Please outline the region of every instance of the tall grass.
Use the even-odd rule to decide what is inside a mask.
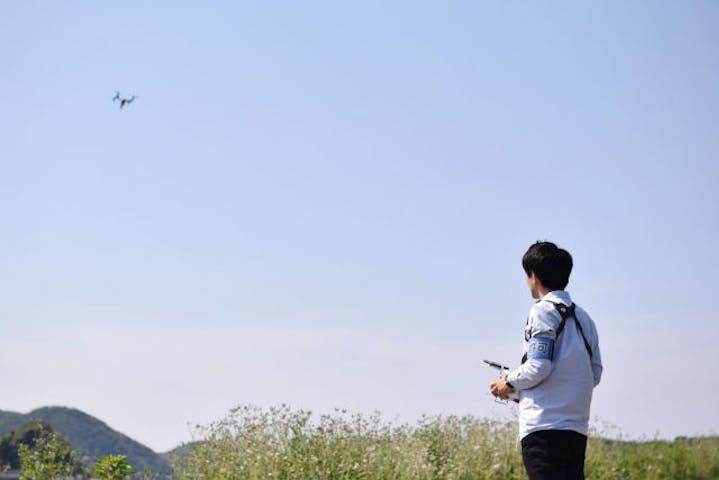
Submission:
[[[234,410],[224,419],[197,429],[198,443],[176,463],[177,477],[184,479],[240,480],[246,479],[319,480],[439,480],[526,479],[516,441],[516,427],[513,422],[488,420],[471,417],[444,416],[422,417],[415,426],[384,421],[379,414],[370,415],[350,414],[342,410],[315,419],[310,412],[292,410],[286,406],[264,409],[245,405]],[[715,479],[719,478],[719,443],[715,438],[669,442],[658,441],[637,443],[604,440],[593,436],[588,443],[586,469],[588,479],[603,480]]]
[[[587,449],[587,459],[585,465],[588,479],[606,480],[719,480],[719,438],[678,439],[673,441],[655,440],[646,440],[637,442],[611,441],[590,437]]]

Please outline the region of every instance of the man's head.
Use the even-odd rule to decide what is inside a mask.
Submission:
[[[540,291],[564,290],[568,282],[573,264],[572,258],[568,251],[558,248],[554,243],[548,242],[537,242],[531,245],[522,258],[522,265],[528,278],[528,283],[534,298],[541,298]]]

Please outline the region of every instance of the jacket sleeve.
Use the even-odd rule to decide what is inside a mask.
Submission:
[[[590,319],[593,333],[592,336],[592,343],[591,347],[593,352],[592,361],[591,365],[593,374],[594,384],[595,387],[600,383],[603,371],[603,367],[599,345],[598,336],[595,323]]]
[[[550,374],[552,367],[552,363],[550,359],[544,358],[528,358],[521,366],[516,369],[509,372],[506,379],[517,391],[529,389],[539,384]],[[549,340],[553,343],[556,339],[556,325],[557,321],[552,314],[543,309],[537,304],[531,309],[526,329],[526,333],[532,338],[541,338]],[[529,349],[529,343],[525,341],[523,353],[527,353]]]

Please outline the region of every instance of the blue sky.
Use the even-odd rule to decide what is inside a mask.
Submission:
[[[518,359],[525,316],[531,304],[520,265],[521,255],[535,239],[552,239],[572,252],[576,266],[568,289],[597,322],[607,374],[595,394],[593,414],[633,436],[717,433],[719,413],[710,407],[719,391],[719,377],[710,370],[717,328],[715,273],[718,267],[719,7],[713,2],[562,2],[540,5],[501,2],[50,2],[10,1],[0,4],[0,220],[2,224],[0,339],[1,410],[25,411],[51,403],[81,408],[159,451],[189,439],[186,423],[213,421],[238,403],[288,404],[322,411],[337,406],[413,419],[421,412],[504,415],[485,393],[493,374],[480,364],[486,356],[511,364]],[[121,112],[111,100],[116,90],[139,98]]]

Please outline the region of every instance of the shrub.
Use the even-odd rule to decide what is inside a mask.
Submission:
[[[378,413],[369,416],[336,410],[333,415],[322,415],[316,421],[308,411],[293,411],[284,406],[263,410],[249,405],[232,410],[226,418],[195,430],[197,440],[176,463],[177,478],[188,480],[241,480],[245,479],[314,480],[526,480],[517,441],[517,429],[514,421],[483,420],[470,416],[423,416],[415,426],[385,422]],[[587,446],[586,476],[589,480],[707,480],[719,478],[719,438],[639,441],[607,440],[592,434]]]
[[[20,445],[18,449],[21,469],[21,480],[53,480],[71,476],[75,470],[75,459],[70,445],[62,436],[55,432],[50,432],[36,438],[33,447],[25,444]]]
[[[98,480],[124,480],[128,477],[136,473],[136,469],[128,463],[125,455],[110,455],[99,458],[94,464],[93,471]]]

